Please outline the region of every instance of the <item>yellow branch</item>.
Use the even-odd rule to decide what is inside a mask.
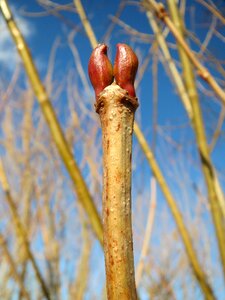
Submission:
[[[208,146],[206,136],[198,94],[196,86],[194,74],[193,69],[188,56],[186,52],[178,42],[178,49],[183,69],[184,79],[189,97],[192,105],[193,111],[193,122],[195,135],[199,153],[201,161],[202,168],[208,192],[208,196],[213,220],[217,238],[221,259],[225,277],[225,229],[224,222],[225,218],[224,209],[224,197],[211,160]],[[179,33],[183,37],[183,31],[184,25],[182,22],[175,0],[167,0],[171,15],[175,25]]]
[[[137,124],[134,124],[134,129],[140,145],[142,149],[145,154],[149,164],[156,179],[162,191],[170,209],[175,221],[179,231],[185,247],[188,258],[194,274],[200,285],[206,297],[206,299],[210,300],[215,299],[212,289],[210,285],[207,280],[207,278],[202,269],[200,265],[194,249],[192,243],[190,236],[184,223],[182,215],[170,190],[157,163],[151,150],[146,141],[144,136]]]
[[[27,232],[24,226],[19,217],[16,206],[10,192],[10,189],[8,181],[5,172],[2,161],[0,159],[0,183],[5,194],[6,198],[6,200],[10,208],[12,216],[12,218],[15,228],[16,231],[17,229],[18,237],[21,238],[21,239],[27,255],[33,267],[38,281],[40,285],[43,292],[43,295],[47,298],[45,299],[51,300],[49,291],[47,286],[42,276],[32,251],[31,250]]]
[[[210,5],[204,1],[200,0],[195,0],[199,3],[205,7],[215,16],[224,24],[225,24],[225,18],[221,15],[219,11],[212,6]]]
[[[90,42],[93,49],[97,46],[98,43],[94,33],[87,17],[81,2],[80,0],[74,0],[74,4],[76,8],[77,12],[80,17],[82,23]]]
[[[180,97],[182,101],[188,116],[191,122],[192,122],[192,108],[189,97],[187,93],[182,79],[179,72],[178,71],[172,57],[171,58],[170,52],[164,37],[159,26],[158,25],[152,13],[153,12],[147,11],[147,16],[151,25],[152,29],[155,34],[158,43],[161,49],[166,61],[168,65],[168,67],[171,73],[173,82],[174,82]]]
[[[5,254],[7,260],[10,267],[12,276],[14,277],[18,284],[21,290],[21,292],[23,296],[26,300],[30,300],[31,299],[29,294],[26,288],[25,288],[23,280],[21,276],[17,270],[16,264],[8,248],[8,247],[7,243],[2,234],[0,234],[0,246],[2,247],[3,251],[3,255]]]
[[[11,12],[6,0],[0,0],[0,9],[16,45],[22,60],[29,79],[34,92],[41,107],[43,113],[52,135],[54,141],[59,152],[61,158],[64,163],[76,189],[77,195],[79,200],[88,214],[90,222],[95,233],[101,244],[103,243],[102,236],[102,226],[100,218],[92,198],[83,178],[80,170],[75,160],[61,128],[57,119],[56,114],[45,89],[42,83],[28,47],[19,29],[14,20]]]
[[[158,3],[154,0],[144,0],[143,3],[147,10],[150,10],[156,14],[156,16],[166,24],[175,38],[179,44],[183,49],[190,60],[194,66],[198,71],[199,76],[209,84],[215,93],[219,98],[224,106],[225,104],[225,93],[211,74],[208,69],[204,67],[190,48],[187,43],[174,24],[171,20],[167,13],[163,4],[162,3]]]

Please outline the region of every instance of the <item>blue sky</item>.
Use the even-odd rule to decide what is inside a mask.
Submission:
[[[17,1],[9,1],[13,8],[18,23],[28,43],[37,66],[43,80],[46,74],[47,65],[54,41],[58,38],[60,39],[60,45],[57,51],[55,65],[54,79],[58,81],[62,80],[65,72],[74,66],[73,58],[70,50],[67,44],[68,36],[74,27],[77,31],[74,41],[79,52],[84,69],[87,70],[88,60],[92,50],[91,46],[81,25],[79,17],[74,12],[63,12],[63,15],[69,24],[63,22],[53,15],[43,16],[31,15],[45,11],[34,0],[30,1],[26,0],[19,0]],[[184,153],[181,159],[186,163],[188,169],[188,161],[185,162],[185,151],[192,150],[193,160],[197,160],[196,150],[193,149],[194,137],[185,112],[173,86],[161,63],[159,63],[158,68],[159,73],[158,78],[158,123],[164,132],[164,126],[169,126],[173,124],[179,125],[181,129],[171,130],[165,133],[179,143],[184,142],[182,143]],[[116,13],[118,7],[119,1],[112,1],[102,0],[89,1],[82,1],[99,42],[102,42],[106,30],[111,23],[110,17]],[[140,102],[140,106],[137,112],[137,118],[140,122],[150,144],[152,140],[152,121],[152,60],[150,60],[149,66],[138,90],[137,94]],[[128,42],[136,50],[141,65],[152,43],[142,41],[133,36],[132,40],[125,31],[120,26],[116,25],[113,31],[111,39],[107,42],[109,46],[109,56],[113,63],[115,55],[116,47],[117,42]],[[4,26],[1,19],[0,24],[1,37],[0,35],[0,63],[2,68],[10,75],[15,68],[18,59],[16,51],[6,30],[2,30]],[[140,9],[135,5],[131,5],[126,7],[121,16],[120,19],[141,32],[148,34],[152,34],[151,30],[144,11]],[[190,9],[187,14],[186,22],[189,29],[195,29],[199,38],[203,41],[207,33],[207,27],[202,22],[211,20],[211,16],[205,9],[195,10]],[[160,164],[166,173],[166,177],[170,179],[169,172],[164,168],[165,156],[169,153],[174,160],[179,159],[179,153],[177,154],[172,146],[168,144],[168,150],[164,150],[166,143],[163,138],[159,137],[158,150],[156,155],[159,160]],[[224,138],[219,142],[219,146],[213,155],[213,159],[220,170],[223,170],[225,162],[223,158],[224,146]],[[209,45],[209,48],[216,57],[224,60],[224,49],[220,40],[215,37]],[[216,122],[218,114],[219,106],[214,104],[211,96],[207,103],[202,95],[204,109],[209,106],[217,112],[214,118],[210,117],[209,122]],[[142,171],[147,181],[151,175],[147,164],[143,162]],[[200,176],[198,171],[193,168],[190,173],[197,182]],[[175,163],[170,161],[170,157],[166,157],[169,168],[175,168]],[[176,190],[176,185],[172,181],[171,186],[177,195],[180,196],[180,190]],[[133,178],[138,181],[142,177],[136,173]],[[221,34],[225,32],[224,27],[217,27]],[[66,118],[63,114],[60,118],[62,125]],[[163,208],[162,196],[159,192],[160,204]],[[174,38],[169,36],[168,40],[174,44]],[[177,58],[176,52],[172,49],[173,57]],[[197,47],[191,42],[191,46],[197,51]],[[194,16],[195,24],[191,21],[191,16]],[[67,1],[58,1],[58,3],[70,3]],[[206,124],[208,115],[204,113]],[[211,71],[218,75],[209,65]],[[193,0],[188,3],[194,3],[198,6]],[[222,1],[217,1],[220,6]],[[184,143],[188,141],[187,145]]]

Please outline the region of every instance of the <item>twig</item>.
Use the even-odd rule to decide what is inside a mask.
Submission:
[[[158,59],[159,59],[157,54],[155,53],[158,53],[158,43],[156,42],[154,46],[154,50],[152,68],[153,86],[153,104],[152,123],[153,130],[152,139],[152,147],[154,154],[157,142],[157,132],[158,114]]]
[[[156,38],[161,49],[164,55],[166,61],[168,65],[170,71],[173,76],[171,76],[171,78],[175,84],[178,92],[185,108],[187,113],[190,120],[192,120],[192,108],[190,102],[190,100],[185,87],[182,79],[171,56],[170,52],[164,37],[151,11],[147,11],[147,16],[151,25],[152,29],[156,36]]]
[[[212,54],[208,49],[205,49],[205,54],[208,55],[204,57],[204,59],[211,62],[211,64],[213,64],[221,75],[224,77],[225,77],[225,71],[223,67],[222,66],[221,61],[220,61],[215,57]],[[193,41],[199,47],[201,47],[202,44],[200,40],[191,32],[186,29],[185,30],[185,35]],[[212,96],[213,95],[213,91],[211,91]],[[216,36],[216,32],[215,30],[215,34]]]
[[[122,21],[118,18],[114,16],[110,16],[111,20],[116,24],[120,26],[129,34],[139,38],[143,41],[147,41],[148,43],[153,41],[154,40],[154,36],[146,33],[143,33],[135,29],[129,25]]]
[[[76,33],[76,31],[71,31],[71,32],[68,37],[69,46],[71,50],[72,54],[74,58],[75,65],[83,85],[84,89],[89,92],[91,91],[90,86],[88,83],[88,81],[83,68],[81,62],[80,56],[78,51],[77,48],[73,42],[74,37]]]
[[[156,193],[156,180],[153,176],[151,179],[151,200],[150,202],[148,215],[146,228],[144,236],[143,243],[140,256],[139,261],[136,272],[136,280],[137,288],[140,284],[144,268],[144,260],[147,255],[147,254],[149,247],[149,243],[150,243],[153,226],[155,216],[156,206],[156,198],[157,200]]]
[[[144,236],[143,243],[139,260],[136,273],[136,280],[137,288],[140,284],[141,280],[144,269],[144,260],[147,255],[147,252],[149,248],[149,245],[152,233],[153,226],[155,215],[156,208],[157,192],[157,184],[156,180],[154,176],[151,177],[150,186],[151,192],[149,210],[147,219],[147,223]],[[153,117],[152,115],[153,123],[153,132],[152,136],[153,136],[152,140],[153,140],[152,144],[153,152],[156,146],[157,130],[158,108],[158,55],[155,53],[158,53],[158,44],[156,41],[153,45],[154,52],[153,59],[152,67],[153,87]]]
[[[8,86],[6,90],[2,96],[1,95],[0,112],[4,111],[3,110],[3,109],[5,106],[7,102],[7,101],[11,95],[14,90],[15,85],[19,77],[20,71],[20,67],[21,66],[17,65],[12,77]]]
[[[156,208],[157,190],[157,184],[156,180],[154,176],[151,177],[150,186],[151,192],[149,210],[148,214],[147,223],[144,236],[143,243],[139,260],[136,273],[136,282],[138,287],[140,283],[144,269],[144,260],[147,255],[148,250],[152,232],[155,215]],[[153,122],[152,147],[154,152],[156,146],[157,130],[158,108],[158,54],[157,56],[158,50],[158,43],[156,40],[153,46],[153,61],[152,66],[153,88],[153,114],[152,118]]]
[[[137,124],[134,124],[134,129],[140,145],[151,167],[153,173],[156,179],[167,202],[175,221],[184,244],[186,251],[188,257],[194,274],[206,296],[206,299],[215,299],[212,289],[209,283],[205,274],[202,269],[195,252],[192,243],[190,236],[184,223],[183,218],[180,211],[177,206],[176,202],[169,188],[166,183],[166,182],[156,161],[153,154]]]
[[[109,26],[104,35],[102,40],[103,40],[106,44],[109,39],[112,32],[115,26],[115,24],[113,21]],[[117,12],[116,12],[114,17],[119,18],[123,11],[127,3],[127,0],[121,0],[118,7]]]
[[[54,110],[47,93],[41,81],[28,47],[21,33],[14,20],[11,12],[6,0],[0,0],[0,9],[5,20],[19,52],[32,87],[45,117],[53,138],[62,160],[63,161],[72,180],[76,190],[78,198],[84,207],[88,215],[94,231],[101,244],[102,244],[102,226],[100,218],[92,198],[78,166],[75,160],[61,128]]]
[[[208,31],[204,40],[201,44],[201,46],[200,50],[198,54],[199,57],[202,56],[206,49],[208,45],[212,38],[216,28],[217,22],[217,20],[215,16],[213,16],[212,19],[212,21]]]
[[[88,20],[85,13],[84,9],[80,0],[74,0],[74,4],[77,10],[77,12],[80,17],[85,30],[87,35],[88,36],[93,49],[98,45],[97,40]]]
[[[211,153],[212,153],[214,148],[215,148],[216,143],[221,133],[221,131],[225,118],[225,107],[222,107],[218,121],[216,128],[213,134],[212,139],[209,145],[210,154]]]
[[[142,3],[148,11],[151,11],[155,13],[157,17],[161,20],[167,25],[171,32],[174,36],[179,44],[183,49],[190,60],[194,66],[198,71],[199,76],[209,84],[215,93],[221,101],[224,106],[225,104],[225,93],[211,74],[208,69],[203,66],[194,53],[190,48],[182,36],[179,32],[174,24],[171,20],[167,13],[166,9],[162,3],[158,3],[154,0],[144,0]]]
[[[178,45],[178,49],[182,65],[183,66],[184,78],[193,109],[193,122],[197,145],[199,154],[201,161],[202,170],[205,178],[205,182],[207,187],[210,206],[219,248],[221,260],[224,272],[224,278],[225,276],[225,228],[224,224],[225,216],[225,212],[223,208],[225,207],[225,202],[215,170],[211,160],[207,142],[206,136],[199,99],[196,86],[192,67],[190,63],[189,58],[186,53],[183,49],[179,43]],[[176,24],[181,24],[180,15],[175,0],[168,0],[169,8],[173,19]],[[182,26],[178,26],[177,29],[182,37],[183,32],[182,30]]]
[[[7,202],[10,208],[13,219],[13,221],[15,225],[15,229],[18,230],[18,234],[21,239],[26,252],[33,267],[38,281],[41,287],[43,294],[46,298],[46,299],[51,300],[50,294],[47,286],[42,276],[37,263],[30,248],[30,246],[27,233],[25,228],[19,217],[16,206],[10,192],[10,189],[8,181],[4,170],[2,161],[0,159],[0,183],[5,194]]]
[[[137,89],[139,86],[147,69],[148,66],[153,52],[155,48],[154,46],[156,41],[153,41],[153,42],[148,51],[148,53],[142,63],[139,67],[139,70],[136,81],[135,82],[135,88]]]
[[[104,246],[106,271],[108,300],[115,300],[122,299],[133,300],[137,299],[135,284],[133,254],[132,230],[131,215],[131,165],[132,139],[134,112],[137,106],[137,101],[133,98],[128,97],[125,91],[114,83],[105,88],[98,99],[96,108],[100,116],[102,128],[103,148],[103,171],[104,175],[103,184],[103,224]]]
[[[77,269],[77,275],[70,287],[70,299],[72,300],[73,299],[80,300],[84,299],[85,293],[88,287],[88,281],[90,273],[90,267],[89,263],[91,254],[92,244],[90,238],[88,229],[88,225],[85,219],[83,208],[78,206],[79,211],[79,215],[80,221],[82,225],[82,241],[83,239],[81,255],[79,261]]]
[[[29,300],[31,299],[26,288],[25,287],[22,279],[19,273],[18,273],[16,265],[14,260],[8,248],[7,243],[2,234],[0,234],[0,245],[3,249],[5,255],[10,267],[11,271],[11,272],[13,276],[17,282],[21,290],[21,293],[25,299]]]
[[[204,1],[200,0],[194,0],[199,3],[205,7],[214,15],[224,24],[225,24],[225,18],[221,15],[219,11]]]

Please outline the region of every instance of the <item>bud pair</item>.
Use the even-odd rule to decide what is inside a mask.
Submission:
[[[131,97],[135,97],[137,95],[135,93],[134,82],[138,66],[138,60],[136,55],[133,51],[128,45],[124,44],[117,44],[117,50],[116,57],[113,70],[112,65],[107,56],[107,46],[104,44],[99,44],[93,51],[90,58],[88,67],[89,77],[93,87],[95,91],[96,99],[104,88],[112,83],[115,76],[115,82],[122,88],[126,90]]]

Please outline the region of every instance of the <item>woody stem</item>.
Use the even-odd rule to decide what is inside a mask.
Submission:
[[[96,109],[100,116],[102,129],[103,149],[103,171],[104,175],[103,182],[103,228],[104,248],[106,272],[107,288],[107,295],[109,300],[127,299],[132,300],[136,300],[137,298],[135,283],[134,269],[133,248],[131,211],[131,168],[132,146],[132,139],[134,116],[134,112],[138,105],[136,98],[132,98],[127,95],[127,92],[114,83],[104,89],[97,100]]]

